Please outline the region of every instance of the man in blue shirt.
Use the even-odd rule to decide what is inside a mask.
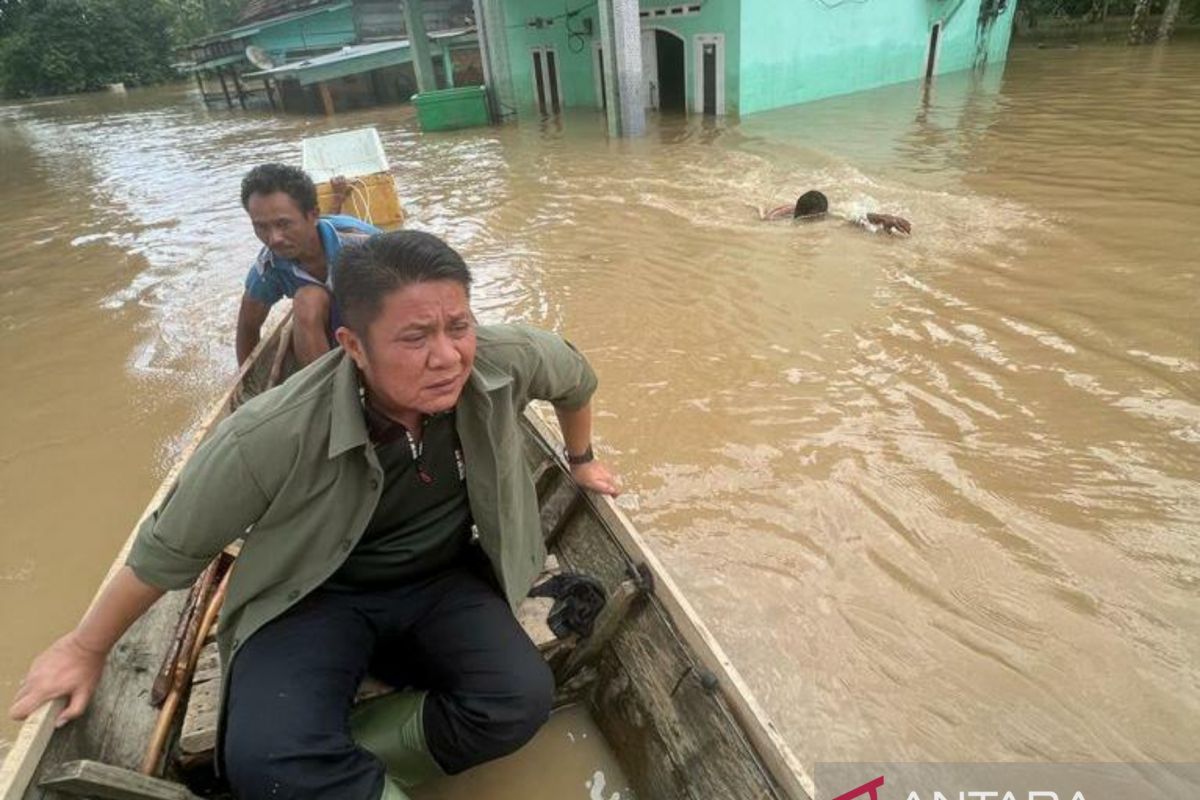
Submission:
[[[242,179],[241,201],[251,220],[256,235],[264,246],[247,275],[237,323],[236,348],[238,363],[243,364],[260,340],[261,330],[271,307],[285,296],[292,299],[294,316],[293,346],[300,365],[308,364],[332,348],[332,333],[337,328],[337,313],[332,301],[333,267],[342,244],[380,232],[375,227],[348,215],[319,216],[315,185],[304,171],[287,165],[271,163],[255,167]]]

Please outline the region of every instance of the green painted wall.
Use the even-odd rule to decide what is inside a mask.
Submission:
[[[505,8],[511,69],[519,112],[529,112],[536,107],[531,50],[535,45],[556,47],[561,77],[563,102],[567,106],[600,108],[594,65],[596,44],[600,41],[599,24],[594,7],[589,7],[570,22],[574,31],[582,30],[584,18],[592,19],[593,36],[569,37],[562,14],[568,9],[587,5],[584,0],[521,0],[507,0]],[[688,103],[692,106],[694,80],[694,34],[724,33],[726,38],[726,113],[737,112],[738,72],[740,62],[738,29],[740,24],[739,0],[705,0],[700,14],[642,21],[642,29],[661,28],[683,37]],[[642,0],[641,9],[680,5],[685,0]],[[526,26],[528,20],[554,18],[553,22],[540,28]]]
[[[725,34],[725,94],[727,115],[738,113],[739,109],[741,42],[740,30],[741,22],[740,5],[742,0],[705,0],[699,14],[674,17],[642,19],[642,30],[655,28],[669,31],[684,38],[684,55],[686,74],[686,91],[689,112],[695,105],[695,49],[694,36],[701,34]],[[686,0],[642,0],[640,7],[644,10],[681,5]]]
[[[583,30],[583,19],[592,19],[593,36],[569,36],[565,19],[561,18],[566,10],[588,5],[584,0],[508,0],[505,4],[509,57],[514,88],[520,114],[536,108],[531,49],[538,46],[548,46],[556,49],[563,105],[593,107],[596,103],[593,63],[595,43],[599,41],[599,21],[594,7],[590,7],[570,21],[573,30]],[[528,27],[524,24],[535,18],[554,20],[540,29]]]
[[[889,0],[882,2],[826,4],[816,0],[791,0],[784,12],[778,0],[742,0],[740,111],[745,114],[923,77],[932,23],[940,19],[946,20],[941,33],[937,69],[938,74],[969,68],[979,59],[1002,61],[1007,51],[1016,2],[1009,2],[1006,10],[986,28],[979,25],[980,0]]]
[[[726,114],[751,113],[923,77],[932,23],[943,20],[937,65],[938,74],[969,68],[979,61],[1003,61],[1007,52],[1016,2],[1009,0],[1006,10],[984,27],[979,24],[981,0],[888,0],[836,3],[815,0],[703,0],[700,13],[642,19],[642,29],[659,28],[683,37],[688,108],[695,107],[695,35],[720,33],[725,35],[725,84]],[[583,0],[506,0],[505,9],[510,63],[519,112],[526,113],[536,108],[530,49],[539,45],[556,47],[564,106],[599,107],[593,58],[600,31],[595,10]],[[592,19],[593,36],[569,37],[564,12],[581,6],[587,9],[571,20],[573,30],[582,30],[584,19]],[[687,0],[640,0],[643,11],[687,4]],[[537,17],[547,21],[540,29],[526,24]]]
[[[245,42],[263,48],[276,57],[288,54],[310,50],[331,50],[355,42],[356,36],[352,8],[348,6],[325,13],[315,14],[267,28],[252,36]]]

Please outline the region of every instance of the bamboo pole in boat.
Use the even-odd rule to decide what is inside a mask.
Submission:
[[[187,661],[184,669],[176,670],[174,682],[170,692],[164,702],[152,737],[140,770],[143,774],[152,775],[156,773],[177,710],[185,690],[188,686],[208,634],[215,622],[228,590],[228,584],[233,570],[231,566],[225,573],[216,591],[205,610],[190,650],[187,654]]]
[[[214,559],[193,585],[186,605],[172,638],[172,644],[161,666],[152,686],[151,695],[151,704],[159,708],[168,695],[174,683],[176,673],[184,666],[197,633],[201,618],[211,596],[217,576],[219,559]]]

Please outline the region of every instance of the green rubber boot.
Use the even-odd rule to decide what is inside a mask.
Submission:
[[[369,700],[356,706],[351,713],[351,733],[357,743],[383,761],[388,777],[381,800],[408,800],[403,790],[444,774],[427,749],[422,722],[422,712],[426,693],[406,690]]]
[[[385,777],[384,787],[379,800],[411,800],[409,796],[389,777]]]
[[[409,795],[404,792],[390,777],[386,777],[382,793],[379,800],[410,800]]]

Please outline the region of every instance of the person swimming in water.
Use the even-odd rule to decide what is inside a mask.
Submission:
[[[783,205],[770,210],[760,209],[760,218],[766,221],[775,221],[783,219],[792,219],[810,221],[827,217],[829,205],[825,194],[816,190],[810,190],[801,195],[794,205]],[[848,219],[853,223],[863,227],[877,226],[890,233],[899,232],[911,235],[911,224],[905,219],[898,216],[869,212],[862,216]]]

